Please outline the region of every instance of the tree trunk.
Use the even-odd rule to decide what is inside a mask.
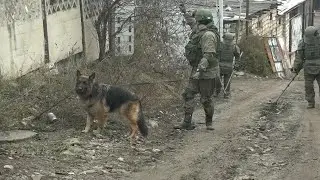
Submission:
[[[99,47],[99,60],[100,62],[104,60],[106,56],[106,39],[107,35],[106,37],[107,29],[107,24],[102,24],[100,23],[101,24],[98,23],[96,28],[97,28],[98,39]],[[102,22],[104,23],[104,21],[100,21]]]
[[[109,48],[109,52],[111,57],[114,57],[115,55],[116,48],[115,39],[114,32],[115,34],[115,17],[114,12],[111,12],[109,21],[108,22],[108,32]]]

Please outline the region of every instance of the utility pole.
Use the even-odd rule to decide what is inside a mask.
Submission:
[[[219,2],[219,26],[220,38],[222,41],[223,33],[223,0],[218,0]]]
[[[237,33],[236,39],[236,43],[238,43],[240,30],[241,20],[242,6],[242,1],[244,0],[239,0],[240,7],[239,12],[239,17],[238,21],[237,30],[236,35]]]
[[[246,36],[250,35],[249,34],[249,3],[250,5],[249,0],[246,0]]]
[[[107,1],[108,11],[112,11],[110,13],[110,17],[107,24],[108,28],[107,29],[107,35],[108,39],[109,47],[110,56],[113,57],[115,56],[116,46],[116,37],[114,36],[115,30],[115,8],[111,8],[111,1]]]

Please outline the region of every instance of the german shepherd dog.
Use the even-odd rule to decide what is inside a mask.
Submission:
[[[84,75],[83,76],[78,69],[76,75],[77,76],[75,90],[82,103],[87,114],[87,117],[85,129],[81,132],[88,133],[92,124],[94,120],[97,120],[98,124],[97,130],[94,130],[93,132],[100,135],[101,129],[105,127],[107,119],[108,113],[112,113],[117,111],[124,117],[129,121],[131,129],[130,138],[136,140],[138,131],[138,129],[145,138],[148,134],[148,128],[145,121],[143,116],[141,103],[138,97],[130,92],[119,87],[105,84],[100,84],[95,81],[95,73],[93,72],[90,76]]]

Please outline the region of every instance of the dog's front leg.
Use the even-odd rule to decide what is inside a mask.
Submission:
[[[88,133],[92,124],[93,124],[93,117],[88,114],[87,113],[86,127],[85,128],[82,132],[84,133]]]
[[[93,131],[96,136],[101,136],[101,130],[106,126],[107,116],[107,112],[101,112],[97,118],[98,122],[98,126],[96,130]]]

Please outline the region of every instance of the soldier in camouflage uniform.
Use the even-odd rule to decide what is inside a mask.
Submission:
[[[234,65],[234,56],[236,59],[236,61],[238,61],[240,57],[240,49],[234,42],[234,36],[230,33],[225,33],[223,37],[223,41],[221,44],[221,51],[219,64],[220,68],[220,77],[223,78],[223,82],[225,91],[224,98],[229,98],[230,94],[231,76],[233,71]],[[221,89],[222,88],[217,88],[216,94],[218,95],[220,93]]]
[[[219,73],[218,58],[217,49],[220,41],[218,33],[216,28],[213,23],[213,18],[212,13],[208,10],[202,9],[198,9],[195,14],[195,18],[197,22],[196,29],[185,48],[185,55],[187,59],[192,67],[191,76],[188,85],[184,91],[183,96],[185,103],[185,117],[183,123],[175,127],[175,128],[191,130],[196,127],[191,123],[195,104],[194,99],[196,94],[200,93],[201,98],[200,100],[203,106],[205,112],[206,118],[206,125],[208,130],[213,130],[212,124],[212,120],[214,112],[214,108],[212,100],[212,96],[214,91],[215,79]]]
[[[194,17],[195,17],[196,10],[192,12],[192,15],[190,15],[186,12],[186,8],[185,8],[184,4],[180,4],[179,9],[180,7],[180,11],[184,14],[183,15],[186,21],[186,24],[189,25],[192,30],[192,34],[191,32],[190,37],[196,32],[197,24],[197,23]]]
[[[299,43],[295,61],[293,67],[292,71],[295,73],[299,73],[299,72],[303,67],[304,69],[305,87],[305,98],[308,102],[308,104],[307,108],[314,108],[315,106],[315,100],[314,81],[317,80],[318,85],[320,88],[320,44],[319,29],[313,26],[310,26],[306,28],[304,33],[304,37]]]
[[[184,4],[180,4],[179,9],[180,7],[180,11],[184,14],[183,15],[186,21],[186,24],[189,25],[192,31],[190,34],[189,38],[191,39],[191,38],[197,31],[198,25],[197,27],[197,22],[195,18],[195,14],[197,11],[198,10],[194,10],[191,15],[186,12],[186,8]],[[215,90],[213,96],[216,97],[217,97],[219,93],[217,94],[216,92],[221,91],[221,87],[222,87],[220,80],[220,76],[219,78],[215,78],[215,87],[216,91]]]

